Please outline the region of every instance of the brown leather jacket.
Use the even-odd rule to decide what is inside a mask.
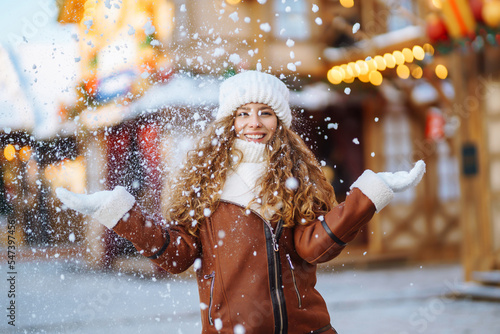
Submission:
[[[254,211],[246,215],[243,207],[222,200],[217,209],[205,222],[199,232],[199,237],[195,238],[179,226],[166,226],[165,222],[149,221],[136,205],[114,228],[115,232],[131,241],[137,249],[167,271],[173,273],[183,272],[194,264],[197,275],[200,299],[203,333],[232,333],[237,326],[243,326],[246,333],[337,333],[330,324],[330,317],[324,300],[315,288],[317,264],[335,258],[356,235],[360,228],[369,221],[375,212],[375,206],[359,189],[354,188],[345,201],[337,206],[323,218],[305,226],[301,225],[291,228],[283,228],[280,222],[273,227]]]

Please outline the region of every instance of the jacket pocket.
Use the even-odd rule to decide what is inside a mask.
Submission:
[[[212,317],[213,296],[215,280],[215,271],[212,272],[212,273],[208,275],[204,275],[204,279],[210,279],[210,296],[208,308],[208,320],[210,325],[214,325]]]
[[[298,289],[298,288],[295,277],[294,268],[290,257],[289,254],[286,254],[286,258],[287,258],[291,273],[294,287],[297,296],[298,302],[298,308],[300,309],[302,303],[300,293]]]

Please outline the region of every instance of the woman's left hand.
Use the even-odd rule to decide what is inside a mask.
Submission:
[[[408,172],[404,171],[399,171],[394,173],[388,172],[381,172],[376,174],[395,192],[401,192],[409,188],[417,185],[421,180],[425,172],[426,166],[424,160],[419,160],[415,165],[412,170]]]

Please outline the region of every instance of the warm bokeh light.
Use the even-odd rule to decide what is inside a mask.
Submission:
[[[327,79],[333,84],[337,84],[341,83],[343,79],[342,76],[341,72],[336,68],[335,67],[331,69],[330,69],[327,74]]]
[[[10,144],[8,144],[4,149],[4,154],[5,158],[9,161],[13,160],[16,156],[16,151],[14,146]]]
[[[354,79],[356,79],[352,76],[348,78],[346,77],[343,81],[346,83],[350,83],[354,82]]]
[[[45,179],[50,183],[52,191],[58,187],[63,187],[71,191],[78,193],[84,193],[86,186],[86,164],[83,157],[80,156],[73,160],[68,159],[49,165],[45,168],[44,175]]]
[[[387,66],[386,63],[385,59],[382,56],[378,55],[374,57],[374,60],[377,66],[377,68],[380,72],[381,71],[385,70]]]
[[[431,0],[432,5],[436,8],[439,9],[443,8],[442,7],[442,5],[441,0]]]
[[[341,73],[342,79],[343,81],[346,77],[346,72],[344,68],[340,66],[336,66],[335,68]]]
[[[425,52],[423,48],[421,46],[415,45],[412,50],[414,58],[418,60],[423,60],[425,57]]]
[[[24,162],[26,162],[30,159],[32,150],[31,147],[27,146],[23,146],[19,152],[19,158]]]
[[[411,69],[411,75],[416,79],[418,79],[422,78],[423,74],[423,70],[420,66],[416,65],[413,65]]]
[[[348,64],[344,64],[340,66],[345,72],[345,74],[343,80],[347,82],[349,80],[350,80],[354,78],[354,76],[353,72],[351,68],[346,65]]]
[[[374,59],[370,59],[366,61],[366,63],[368,66],[369,72],[374,71],[378,69],[377,64]]]
[[[378,71],[372,71],[369,75],[369,79],[370,83],[376,86],[377,86],[381,85],[383,81],[383,77],[381,73]]]
[[[482,10],[482,18],[487,25],[492,28],[496,28],[500,27],[500,1],[496,0],[492,1],[491,0],[489,1],[485,1]]]
[[[352,8],[354,5],[354,0],[340,0],[340,4],[344,7],[347,8]]]
[[[241,2],[241,0],[225,0],[228,4],[233,5],[235,5]]]
[[[85,1],[84,8],[86,10],[93,8],[95,9],[97,4],[97,1],[90,0],[86,0],[88,1]]]
[[[370,82],[369,81],[369,74],[367,73],[365,74],[360,74],[358,78],[361,82],[366,83]]]
[[[448,75],[448,71],[446,67],[444,65],[440,64],[436,66],[435,71],[437,77],[441,79],[446,79]]]
[[[404,48],[402,51],[402,53],[404,57],[405,62],[409,63],[413,62],[414,58],[414,56],[412,50],[408,48]]]
[[[394,68],[396,66],[396,62],[395,58],[392,54],[388,53],[385,53],[383,57],[385,61],[387,68]]]
[[[423,48],[426,54],[428,54],[432,56],[433,54],[434,56],[434,48],[431,44],[427,43],[425,44],[424,44]]]
[[[349,64],[348,62],[348,68],[351,69],[352,72],[354,77],[355,77],[359,76],[360,72],[360,70],[359,66],[355,63],[354,62],[350,62]]]
[[[393,54],[395,61],[396,65],[400,65],[404,64],[405,60],[405,58],[402,52],[397,50],[393,52]]]
[[[356,61],[356,65],[359,67],[360,71],[360,75],[367,75],[369,73],[369,69],[368,65],[365,61],[361,60],[357,60],[359,61]]]
[[[400,78],[405,79],[409,78],[410,74],[410,71],[407,65],[402,64],[397,67],[397,74]]]

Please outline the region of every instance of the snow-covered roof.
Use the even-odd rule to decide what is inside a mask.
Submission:
[[[177,73],[168,82],[156,85],[147,90],[140,98],[127,105],[109,104],[95,110],[85,110],[80,117],[82,123],[89,129],[93,130],[101,127],[117,125],[124,121],[133,119],[146,114],[155,113],[168,108],[216,108],[218,104],[218,97],[220,80],[210,76],[200,76],[194,77]],[[321,109],[340,102],[340,95],[336,92],[329,89],[329,85],[325,83],[317,83],[306,86],[302,91],[290,91],[290,105],[313,110]]]
[[[423,28],[419,26],[407,26],[407,27],[375,36],[369,39],[362,40],[347,48],[341,48],[329,47],[324,50],[324,55],[327,60],[333,63],[337,63],[349,61],[354,61],[350,57],[360,57],[364,58],[367,56],[376,56],[373,54],[369,54],[363,55],[363,53],[370,53],[376,51],[384,51],[408,42],[421,39],[425,36],[425,32]]]
[[[219,82],[217,79],[210,77],[192,77],[180,75],[176,75],[166,84],[154,86],[150,89],[138,100],[131,104],[131,114],[134,116],[142,113],[146,110],[152,110],[165,108],[165,106],[176,107],[189,107],[214,106],[218,104]]]
[[[40,1],[28,0],[16,5],[0,5],[0,27],[3,33],[0,39],[0,59],[2,66],[0,73],[0,132],[19,131],[28,131],[37,139],[48,139],[59,133],[67,125],[61,123],[58,116],[60,105],[72,105],[76,98],[75,84],[79,76],[79,65],[76,61],[78,50],[77,42],[74,37],[76,33],[76,25],[59,25],[56,20],[58,11],[55,1]],[[9,6],[7,11],[3,6]]]
[[[2,65],[2,69],[0,72],[0,130],[7,133],[24,130],[31,131],[35,124],[33,107],[22,88],[21,79],[18,73],[19,69],[15,62],[11,50],[7,47],[0,45],[0,62]]]
[[[340,94],[334,90],[330,89],[330,85],[323,82],[318,82],[306,86],[300,91],[290,91],[290,105],[313,110],[319,110],[335,104],[340,103],[342,98]]]

